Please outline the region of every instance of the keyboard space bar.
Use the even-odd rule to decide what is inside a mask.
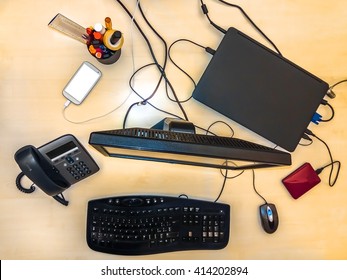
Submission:
[[[150,247],[150,242],[148,241],[121,241],[119,242],[114,242],[112,248],[114,251],[118,251],[125,253],[130,253],[147,251]]]

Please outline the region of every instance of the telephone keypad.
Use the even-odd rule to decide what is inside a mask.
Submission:
[[[81,180],[80,179],[85,177],[86,175],[91,173],[91,171],[87,165],[82,161],[76,162],[78,161],[74,161],[75,163],[71,165],[66,168],[69,173],[77,180]]]

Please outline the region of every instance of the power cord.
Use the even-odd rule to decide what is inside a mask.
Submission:
[[[327,92],[327,96],[333,99],[334,97],[335,99],[336,95],[333,90],[336,86],[341,84],[347,82],[347,79],[343,79],[345,80],[342,80],[330,86]]]
[[[208,14],[208,9],[206,5],[202,0],[200,0],[201,4],[201,7],[203,12],[206,16],[210,24],[214,27],[221,32],[225,34],[227,31],[219,26],[220,25],[215,24],[211,19]]]
[[[124,4],[119,0],[117,1],[130,17],[133,18],[133,22],[141,34],[145,41],[148,47],[152,57],[154,64],[148,64],[142,67],[142,69],[151,65],[155,65],[159,71],[161,75],[156,87],[152,94],[146,98],[141,98],[144,100],[141,102],[137,102],[131,105],[128,110],[126,116],[127,118],[132,108],[136,105],[144,105],[149,104],[148,101],[150,99],[154,96],[158,89],[163,79],[164,79],[166,83],[170,88],[174,95],[177,103],[181,110],[183,114],[185,119],[188,120],[188,117],[183,107],[179,101],[172,85],[168,79],[166,75],[165,70],[167,62],[167,45],[165,41],[159,33],[152,26],[143,12],[140,2],[138,0],[138,6],[140,11],[143,18],[147,24],[160,40],[163,42],[165,50],[165,57],[163,65],[164,66],[160,65],[155,55],[151,44],[146,35],[141,28],[137,22]],[[125,128],[126,121],[126,117],[123,123],[123,128]]]
[[[231,7],[237,8],[245,17],[256,30],[271,44],[278,54],[282,56],[281,52],[279,50],[275,44],[273,42],[255,23],[243,9],[239,6],[222,0],[217,0],[220,2]],[[212,21],[208,15],[208,10],[206,4],[202,1],[204,0],[200,0],[203,13],[205,14],[209,21],[211,25],[224,34],[227,32],[227,31],[216,24]]]
[[[190,79],[194,86],[194,89],[197,85],[193,78],[184,70],[173,60],[171,53],[172,47],[176,44],[180,42],[187,42],[199,47],[203,49],[208,53],[212,55],[214,55],[216,51],[213,49],[209,47],[206,47],[202,45],[191,40],[182,38],[175,41],[169,46],[168,52],[168,56],[173,65],[177,68],[185,75]],[[192,97],[192,94],[191,96],[184,100],[180,101],[182,103],[189,101]],[[167,91],[167,95],[170,100],[175,102],[169,95]]]

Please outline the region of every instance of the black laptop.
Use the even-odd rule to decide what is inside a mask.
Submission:
[[[234,28],[229,28],[197,85],[193,93],[193,98],[215,110],[288,151],[294,151],[301,139],[304,132],[320,104],[329,87],[327,83],[285,58]]]

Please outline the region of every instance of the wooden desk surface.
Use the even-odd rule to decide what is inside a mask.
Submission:
[[[275,234],[269,235],[262,230],[258,216],[258,206],[263,202],[252,189],[252,174],[250,170],[235,179],[228,180],[220,201],[232,205],[230,245],[219,251],[188,251],[149,256],[129,257],[102,254],[89,249],[85,241],[86,202],[91,199],[106,196],[129,194],[147,194],[178,195],[184,193],[193,198],[214,200],[220,191],[223,179],[219,170],[139,161],[105,158],[88,145],[89,135],[92,131],[121,128],[124,116],[129,106],[140,99],[129,89],[128,83],[133,70],[152,62],[148,49],[143,39],[117,1],[106,0],[98,1],[57,0],[45,1],[3,0],[0,4],[0,120],[1,132],[0,251],[0,259],[306,259],[347,259],[347,172],[345,166],[346,153],[347,83],[335,87],[337,97],[329,101],[336,111],[334,121],[309,126],[314,132],[328,143],[335,159],[343,162],[340,176],[334,188],[328,185],[329,169],[321,174],[322,183],[298,200],[292,198],[281,183],[281,179],[305,162],[310,162],[316,169],[330,162],[326,148],[317,140],[309,147],[299,146],[292,154],[293,166],[260,170],[256,171],[256,185],[260,193],[276,205],[280,216],[280,226]],[[284,56],[331,84],[347,78],[347,14],[344,0],[322,1],[294,1],[256,0],[252,1],[237,1],[266,34],[274,41]],[[13,158],[15,152],[21,147],[28,144],[39,146],[66,133],[72,133],[85,145],[101,168],[97,174],[71,187],[65,194],[71,205],[65,208],[39,190],[28,196],[18,191],[14,183],[19,169]],[[217,47],[223,35],[210,25],[200,11],[200,1],[170,0],[153,1],[143,0],[142,7],[151,23],[169,44],[178,39],[185,38],[213,48]],[[114,26],[124,33],[125,41],[120,60],[115,65],[102,65],[92,58],[82,44],[48,27],[48,23],[59,12],[85,27],[101,21],[107,16],[112,18]],[[82,105],[67,107],[66,114],[70,120],[81,121],[104,114],[118,107],[114,112],[103,118],[81,124],[73,124],[64,119],[62,111],[65,100],[61,93],[64,86],[77,68],[85,60],[92,62],[103,72],[102,80]],[[206,128],[214,121],[221,120],[228,122],[235,130],[235,137],[266,144],[264,140],[217,113],[191,100],[183,105],[191,121]],[[206,0],[211,18],[222,27],[234,26],[264,44],[270,46],[238,11],[215,1]],[[211,57],[201,49],[187,43],[176,44],[172,51],[173,58],[197,81]],[[138,106],[131,111],[126,125],[148,127],[167,116],[147,106]],[[190,81],[169,63],[167,73],[181,100],[191,95],[193,87]],[[135,80],[135,88],[144,96],[148,96],[156,85],[159,75],[153,67],[139,73]],[[161,108],[181,115],[177,105],[167,99],[162,85],[152,102]],[[159,61],[163,62],[163,47],[136,11],[136,18],[150,39]],[[229,135],[229,129],[219,124],[213,130],[221,135]],[[124,1],[131,11],[135,10],[135,1]],[[327,118],[331,112],[325,107],[319,110]]]

